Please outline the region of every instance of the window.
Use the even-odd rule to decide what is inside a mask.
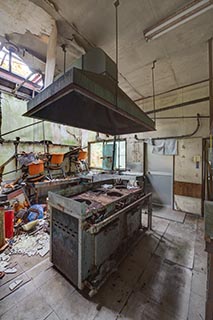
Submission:
[[[31,71],[30,69],[20,57],[14,52],[18,50],[14,45],[14,50],[12,44],[10,44],[10,49],[8,49],[4,46],[1,46],[1,42],[0,44],[0,69],[7,71],[28,81],[33,85],[35,85],[38,90],[40,90],[43,86],[43,79],[41,74],[40,73]]]
[[[113,151],[114,141],[112,140],[107,140],[109,141],[93,142],[89,143],[89,165],[91,169],[113,170],[112,169],[112,165]],[[115,144],[115,156],[114,169],[117,170],[125,170],[126,168],[126,140],[117,140]]]

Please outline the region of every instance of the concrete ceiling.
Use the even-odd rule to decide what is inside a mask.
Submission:
[[[144,30],[189,2],[189,0],[134,0],[130,1],[120,0],[119,13],[119,69],[120,73],[119,82],[122,89],[133,99],[152,95],[151,74],[152,61],[157,60],[155,71],[155,81],[156,93],[161,92],[208,78],[208,65],[207,40],[213,36],[213,10],[208,11],[172,31],[150,42],[146,42],[143,34]],[[57,23],[58,31],[57,66],[56,73],[63,71],[63,54],[61,46],[64,42],[67,46],[67,65],[71,63],[92,46],[99,46],[115,60],[115,11],[112,0],[89,0],[85,1],[67,0],[9,0],[0,2],[0,36],[16,44],[20,49],[20,54],[32,68],[44,71],[46,51],[49,36],[54,19]]]

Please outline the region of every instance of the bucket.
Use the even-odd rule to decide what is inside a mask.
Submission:
[[[64,154],[59,153],[57,154],[51,154],[51,158],[50,162],[51,164],[55,164],[59,165],[63,162],[64,158]]]
[[[5,237],[8,238],[12,238],[13,236],[14,220],[14,210],[6,210],[4,214],[5,220]]]
[[[29,175],[36,175],[42,173],[44,170],[44,165],[43,161],[40,160],[38,163],[32,163],[28,165],[28,169]]]
[[[78,160],[85,160],[87,157],[87,152],[85,151],[80,151],[78,156]]]

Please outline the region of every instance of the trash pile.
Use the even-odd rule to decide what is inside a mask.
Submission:
[[[36,204],[32,205],[29,207],[22,205],[24,204],[19,204],[18,200],[17,199],[13,206],[14,210],[14,216],[15,214],[14,220],[15,224],[14,225],[16,232],[21,226],[24,231],[28,231],[34,227],[36,225],[33,223],[31,224],[30,222],[36,221],[39,219],[43,219],[46,213],[46,205],[44,204]]]
[[[12,265],[11,264],[10,260],[11,258],[9,254],[2,253],[1,255],[0,253],[0,280],[5,274],[9,274],[16,273],[17,271],[17,269],[15,267],[16,264]]]
[[[16,264],[12,264],[11,259],[12,255],[26,255],[29,257],[36,255],[43,257],[49,252],[50,242],[50,237],[48,233],[49,223],[45,220],[35,220],[37,221],[30,222],[22,226],[26,228],[27,225],[31,224],[30,228],[30,232],[23,231],[15,236],[9,240],[7,249],[2,253],[0,255],[0,279],[4,277],[7,274],[16,273],[17,269],[15,268]]]
[[[36,255],[43,257],[49,252],[49,240],[50,222],[46,204],[30,204],[29,200],[25,196],[22,190],[17,190],[16,192],[18,196],[11,201],[5,200],[1,202],[0,211],[0,234],[2,235],[0,238],[1,245],[0,246],[0,279],[4,277],[6,274],[18,272],[14,265],[11,265],[10,260],[15,261],[10,257],[13,255],[26,255],[29,257]]]
[[[15,274],[17,271],[17,267],[16,269],[17,262],[13,263],[10,261],[11,257],[9,254],[2,253],[1,255],[0,253],[0,279],[1,279],[7,274]],[[15,289],[19,287],[19,286],[23,281],[23,279],[16,279],[16,280],[9,284],[9,287],[10,291],[14,291]]]
[[[50,230],[50,221],[47,204],[45,203],[47,200],[48,186],[49,182],[57,181],[63,179],[53,179],[49,172],[51,165],[57,164],[54,159],[60,158],[63,163],[64,154],[49,154],[49,152],[44,154],[36,154],[32,152],[28,153],[23,152],[16,155],[16,173],[17,171],[17,164],[21,173],[15,181],[3,181],[2,176],[4,165],[0,166],[2,170],[0,173],[0,278],[3,278],[6,274],[18,272],[12,262],[12,256],[17,255],[23,255],[30,257],[37,255],[43,257],[49,252]],[[48,181],[44,193],[39,199],[39,194],[35,184],[40,183],[44,184]],[[63,178],[66,176],[63,173]]]
[[[42,257],[48,253],[49,251],[49,235],[43,232],[33,235],[24,234],[17,236],[16,235],[13,239],[14,242],[10,250],[10,254],[18,254],[27,255],[30,257],[34,255],[39,255]]]

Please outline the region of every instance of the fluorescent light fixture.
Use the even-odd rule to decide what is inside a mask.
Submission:
[[[211,9],[213,9],[213,0],[194,0],[178,10],[171,15],[166,18],[163,19],[153,26],[149,28],[148,28],[144,31],[144,35],[147,41],[153,39],[155,39],[166,33],[187,22],[207,11]]]

